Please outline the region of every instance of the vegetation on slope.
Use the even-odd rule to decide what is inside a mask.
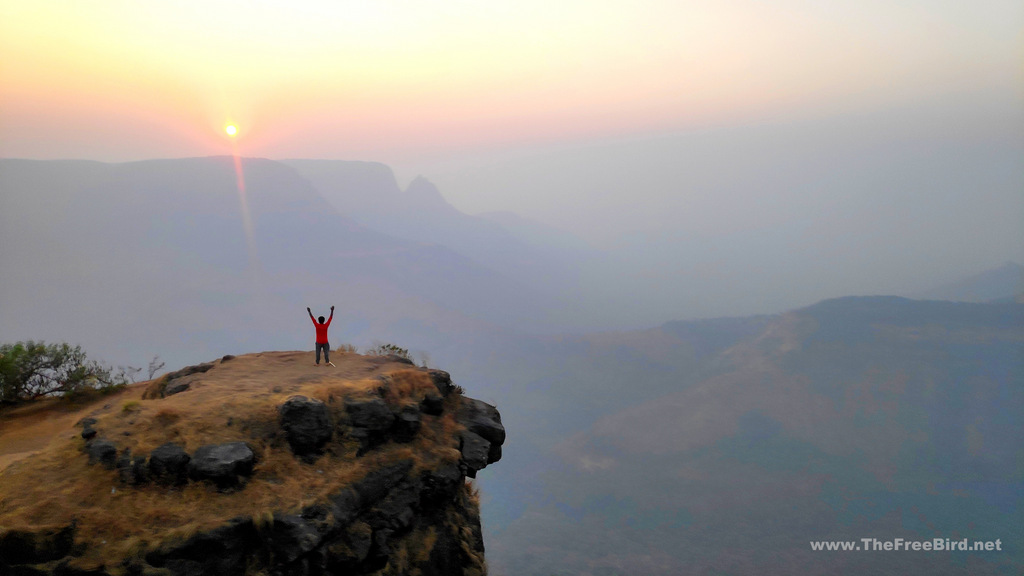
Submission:
[[[50,344],[44,342],[27,341],[0,345],[0,404],[11,404],[33,400],[44,397],[61,395],[67,397],[94,391],[110,391],[128,384],[130,379],[126,370],[114,371],[88,359],[80,346],[72,346],[66,343]]]

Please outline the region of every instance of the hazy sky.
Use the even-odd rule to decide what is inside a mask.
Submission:
[[[242,153],[255,156],[372,159],[392,163],[451,156],[484,147],[501,149],[747,122],[782,114],[827,114],[903,101],[931,91],[983,85],[1020,88],[1022,8],[1018,1],[743,1],[624,0],[479,2],[345,1],[304,2],[99,0],[84,2],[2,0],[0,8],[0,155],[21,157],[120,160],[225,153],[224,124],[237,122]]]
[[[906,212],[911,205],[929,206],[926,230],[940,236],[875,237],[935,245],[932,261],[951,251],[941,230],[962,215],[956,242],[970,243],[969,226],[984,226],[991,215],[990,237],[958,255],[960,265],[981,267],[1024,252],[1024,239],[1011,222],[1024,215],[1020,182],[1024,169],[1024,4],[1017,0],[683,1],[679,0],[457,1],[97,1],[0,0],[0,157],[124,160],[227,154],[233,149],[223,127],[238,124],[237,147],[244,156],[377,160],[393,165],[403,183],[420,173],[435,181],[449,200],[463,211],[512,210],[570,230],[604,247],[648,243],[654,260],[676,257],[671,249],[697,238],[751,238],[750,234],[802,223],[825,234],[836,226],[888,220],[893,230],[922,228]],[[891,221],[894,205],[907,220]],[[940,203],[928,195],[942,188]]]

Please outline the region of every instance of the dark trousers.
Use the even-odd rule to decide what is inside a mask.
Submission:
[[[329,354],[330,348],[329,343],[316,343],[316,363],[319,364],[320,362],[320,358],[321,350],[323,350],[324,355],[324,359],[326,363],[330,362],[329,358]]]

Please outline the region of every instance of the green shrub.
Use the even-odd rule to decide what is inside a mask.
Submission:
[[[79,345],[73,347],[66,343],[50,344],[44,342],[26,341],[0,346],[0,403],[15,403],[47,396],[60,396],[71,397],[89,390],[107,390],[128,384],[130,380],[124,368],[115,373],[96,362],[88,360]]]
[[[411,361],[412,359],[408,349],[402,348],[394,344],[388,343],[386,344],[379,344],[366,351],[370,355],[382,356],[395,355],[402,357]]]

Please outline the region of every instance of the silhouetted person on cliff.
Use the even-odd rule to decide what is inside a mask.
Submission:
[[[335,366],[329,359],[329,354],[330,348],[328,338],[328,329],[333,318],[334,306],[330,307],[331,312],[330,317],[325,321],[324,316],[319,316],[318,321],[313,317],[311,310],[308,306],[307,310],[316,330],[316,365],[319,366],[321,350],[323,350],[325,363],[331,366]]]

